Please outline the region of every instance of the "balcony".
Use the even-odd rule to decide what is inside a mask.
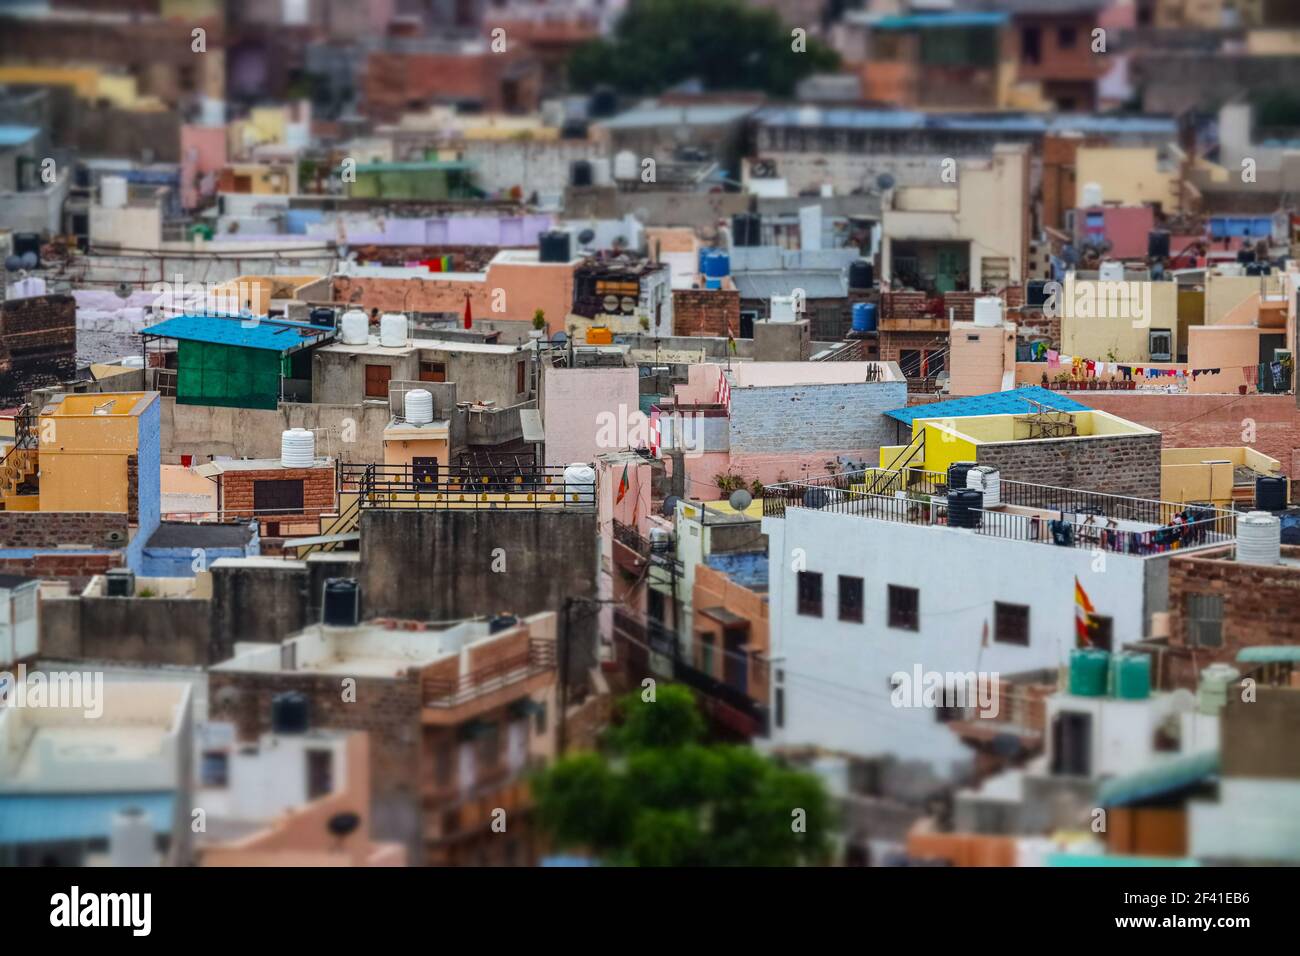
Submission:
[[[422,680],[423,722],[427,725],[454,725],[481,713],[537,691],[554,681],[556,669],[556,648],[554,640],[531,638],[525,652],[512,655],[453,678],[429,677]]]
[[[1216,508],[1130,497],[1000,479],[999,505],[970,509],[973,526],[953,528],[986,536],[1144,557],[1171,552],[1222,545],[1235,540],[1236,513]],[[946,474],[905,468],[893,473],[878,468],[858,471],[769,486],[763,491],[764,518],[784,517],[788,508],[800,508],[837,513],[897,523],[949,526]]]
[[[359,507],[364,510],[559,510],[594,512],[596,505],[596,485],[565,482],[564,468],[553,466],[532,466],[511,474],[479,474],[470,469],[457,467],[444,474],[421,466],[369,464],[344,464],[339,471],[343,490],[359,492]]]

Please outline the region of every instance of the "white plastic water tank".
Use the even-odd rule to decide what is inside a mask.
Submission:
[[[137,807],[127,807],[113,815],[111,820],[109,842],[109,860],[112,867],[150,867],[158,865],[152,822],[144,810]]]
[[[1245,266],[1240,263],[1224,263],[1217,268],[1218,273],[1223,276],[1245,276]]]
[[[1111,260],[1106,260],[1101,263],[1099,267],[1099,279],[1102,281],[1122,281],[1124,277],[1124,267],[1122,262]]]
[[[638,178],[639,165],[635,153],[625,150],[617,153],[614,158],[613,175],[616,180],[633,180]]]
[[[281,450],[281,465],[286,468],[299,468],[310,467],[315,461],[315,437],[312,431],[300,428],[293,428],[282,432]]]
[[[611,184],[612,180],[612,165],[609,157],[598,157],[591,160],[592,168],[592,177],[593,185],[600,186],[606,186]]]
[[[770,321],[784,323],[796,321],[795,300],[794,296],[775,296],[771,296]]]
[[[1082,207],[1087,208],[1102,206],[1104,199],[1104,195],[1102,185],[1096,182],[1084,183],[1082,191]]]
[[[585,463],[573,463],[566,467],[563,476],[565,501],[569,503],[594,504],[595,481],[596,475],[594,469]]]
[[[1267,512],[1253,511],[1237,519],[1237,560],[1244,563],[1268,565],[1275,565],[1280,562],[1281,532],[1281,524],[1279,518]]]
[[[385,347],[394,348],[406,346],[408,337],[408,322],[406,316],[400,313],[387,313],[381,316],[380,329],[380,344]]]
[[[363,345],[368,342],[369,330],[369,321],[365,312],[355,308],[344,313],[341,319],[342,335],[342,343],[352,345]]]
[[[1215,663],[1203,669],[1200,674],[1197,692],[1197,705],[1200,713],[1211,715],[1219,713],[1226,703],[1229,688],[1240,679],[1240,672],[1230,664],[1222,663]]]
[[[115,176],[104,176],[100,182],[100,205],[105,208],[116,209],[126,207],[128,200],[128,184],[125,177]]]
[[[979,326],[990,327],[996,327],[1001,325],[1003,321],[1003,303],[1000,297],[992,296],[983,296],[975,299],[974,304],[974,323]]]
[[[433,401],[431,393],[424,389],[413,389],[406,394],[404,409],[406,422],[414,424],[425,424],[433,421]]]
[[[967,488],[980,491],[983,496],[982,508],[988,509],[1000,505],[1000,470],[991,466],[982,466],[978,465],[967,471]]]

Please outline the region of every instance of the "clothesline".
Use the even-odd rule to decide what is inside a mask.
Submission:
[[[1281,361],[1238,366],[1226,366],[1195,368],[1155,368],[1134,363],[1121,363],[1110,360],[1099,360],[1066,354],[1046,347],[1042,342],[1032,344],[1035,361],[1045,355],[1048,369],[1059,369],[1068,366],[1077,378],[1102,377],[1108,370],[1112,370],[1126,381],[1135,377],[1151,379],[1169,377],[1184,379],[1190,376],[1194,382],[1200,375],[1218,375],[1235,368],[1240,370],[1247,385],[1258,385],[1261,371],[1267,369],[1275,381],[1282,381],[1285,362]]]

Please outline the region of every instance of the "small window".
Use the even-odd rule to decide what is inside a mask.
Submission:
[[[863,584],[863,578],[854,576],[845,576],[841,575],[838,579],[839,609],[839,620],[849,622],[862,623],[864,619]]]
[[[893,585],[888,585],[888,627],[913,631],[919,630],[919,591],[915,588]]]
[[[1027,27],[1022,32],[1022,54],[1027,63],[1035,65],[1041,61],[1041,34],[1038,27]]]
[[[1029,646],[1029,606],[995,602],[994,609],[995,626],[994,631],[995,642]]]
[[[526,372],[526,361],[519,361],[516,366],[516,392],[521,395],[527,391]]]
[[[801,615],[821,617],[823,613],[822,608],[822,574],[815,572],[800,571],[798,575],[798,594],[797,613]]]
[[[1187,619],[1187,645],[1194,647],[1218,648],[1223,646],[1222,626],[1223,622],[1223,599],[1221,595],[1207,594],[1187,594],[1185,600],[1185,612]]]
[[[440,383],[447,381],[445,363],[437,362],[420,362],[419,375],[420,381]]]
[[[333,777],[333,752],[329,750],[314,749],[307,751],[307,796],[310,801],[332,793],[334,788]]]
[[[1170,361],[1172,353],[1172,336],[1170,330],[1160,329],[1152,329],[1149,334],[1149,349],[1151,361]]]
[[[387,399],[389,392],[389,383],[391,376],[391,368],[386,365],[369,365],[365,365],[365,397]]]
[[[254,510],[259,515],[281,516],[303,512],[304,507],[304,481],[300,479],[266,480],[255,480],[253,484]]]
[[[201,779],[203,787],[224,788],[229,785],[229,755],[224,751],[209,751],[203,753],[201,760]]]
[[[1072,49],[1076,46],[1078,37],[1076,27],[1067,25],[1059,28],[1058,33],[1058,45],[1060,49]]]
[[[774,718],[776,727],[779,729],[784,727],[785,717],[785,696],[783,687],[777,687],[775,690],[775,711]]]

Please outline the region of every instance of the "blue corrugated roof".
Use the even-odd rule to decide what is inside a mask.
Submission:
[[[39,128],[17,125],[0,125],[0,147],[11,147],[25,144],[34,138],[39,134]]]
[[[1054,392],[1039,386],[1026,386],[1017,389],[955,399],[923,405],[910,406],[886,412],[887,416],[909,425],[917,419],[969,417],[983,415],[1008,414],[1023,414],[1034,410],[1027,400],[1039,403],[1055,410],[1071,412],[1090,411],[1089,407],[1060,392]]]
[[[1219,752],[1206,751],[1169,760],[1158,765],[1129,775],[1108,780],[1099,789],[1097,803],[1103,807],[1126,806],[1175,793],[1218,775],[1220,766]]]
[[[924,28],[991,27],[999,26],[1009,20],[1009,15],[1001,12],[962,12],[952,13],[936,12],[885,16],[871,25],[876,29],[885,30],[896,30]]]
[[[142,330],[143,335],[255,349],[288,352],[333,338],[335,330],[331,327],[268,319],[242,319],[230,317],[185,315],[172,318]]]
[[[1085,134],[1146,134],[1174,136],[1177,131],[1176,121],[1164,116],[1004,112],[1000,113],[929,113],[909,110],[845,107],[821,108],[805,105],[796,107],[782,106],[765,107],[757,112],[756,119],[760,125],[877,130],[895,129],[1039,134],[1077,132]]]
[[[133,792],[90,794],[0,794],[0,845],[108,838],[113,817],[119,811],[129,808],[138,808],[147,813],[155,832],[169,832],[173,825],[174,792]]]

